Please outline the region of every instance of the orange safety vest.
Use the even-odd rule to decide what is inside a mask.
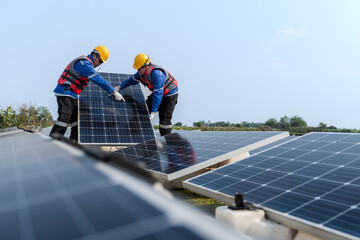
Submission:
[[[158,65],[150,63],[147,67],[145,72],[143,76],[142,74],[140,77],[141,82],[152,91],[154,90],[153,87],[154,87],[153,82],[153,78],[152,80],[151,74],[153,70],[161,70],[166,75],[165,79],[165,83],[163,89],[163,96],[164,96],[169,92],[177,87],[178,83],[176,79],[166,70],[162,67]]]
[[[92,59],[83,55],[70,62],[63,72],[58,80],[58,83],[62,85],[67,82],[70,83],[70,89],[74,91],[76,94],[80,94],[84,88],[85,88],[89,81],[88,77],[84,77],[74,70],[74,67],[77,61],[83,60],[87,60],[91,62],[92,66],[93,64]]]

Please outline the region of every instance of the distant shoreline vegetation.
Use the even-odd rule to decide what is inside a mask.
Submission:
[[[334,126],[328,126],[323,122],[321,122],[315,127],[308,126],[305,120],[304,120],[299,116],[287,117],[289,116],[283,116],[278,120],[275,118],[269,118],[265,123],[259,122],[258,123],[252,122],[248,122],[234,123],[222,121],[217,122],[203,121],[193,122],[193,126],[185,126],[180,122],[178,122],[173,125],[173,129],[184,130],[190,130],[213,131],[289,131],[290,134],[295,135],[302,135],[311,132],[338,132],[355,133],[359,133],[360,131],[356,129],[339,129]]]
[[[26,130],[35,131],[39,131],[42,129],[53,125],[54,122],[50,112],[47,108],[43,106],[37,107],[30,103],[31,104],[24,104],[20,106],[18,111],[14,110],[11,106],[3,107],[0,106],[0,129],[5,128],[14,127],[18,127]]]
[[[180,130],[190,130],[213,131],[289,131],[290,134],[295,135],[302,135],[311,132],[336,132],[359,133],[360,131],[356,129],[339,129],[334,126],[328,126],[324,122],[320,122],[315,128],[307,125],[306,121],[299,116],[287,117],[289,116],[283,116],[278,120],[275,118],[271,118],[264,122],[248,122],[244,121],[240,123],[233,123],[222,121],[217,122],[203,121],[193,122],[193,126],[188,126],[184,125],[180,122],[178,122],[173,125],[173,129]],[[11,106],[3,107],[0,106],[0,128],[19,127],[28,130],[35,131],[39,131],[44,128],[52,126],[54,123],[51,113],[47,108],[43,106],[37,107],[30,103],[28,104],[23,104],[20,106],[18,111],[14,110]],[[154,128],[158,129],[158,125],[154,125]]]

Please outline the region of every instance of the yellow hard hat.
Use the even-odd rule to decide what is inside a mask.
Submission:
[[[101,59],[105,64],[106,62],[106,61],[108,58],[110,53],[109,52],[108,48],[104,46],[98,46],[94,48],[99,54]]]
[[[137,70],[141,68],[142,66],[147,65],[149,64],[151,59],[150,58],[148,55],[144,54],[139,54],[135,57],[134,61],[133,68]]]

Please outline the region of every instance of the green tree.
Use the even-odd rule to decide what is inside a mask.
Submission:
[[[318,128],[322,129],[320,130],[324,130],[328,129],[327,124],[326,124],[322,122],[321,121],[318,125]]]
[[[181,127],[183,124],[180,122],[178,122],[173,125],[176,126]]]
[[[281,117],[279,121],[279,128],[284,129],[288,129],[290,126],[290,119],[289,117],[285,115],[286,116]]]
[[[206,126],[206,124],[204,120],[197,122],[193,122],[193,126],[196,127],[202,127]]]
[[[50,112],[47,108],[42,106],[37,108],[30,103],[30,107],[26,104],[22,104],[19,108],[19,114],[10,106],[0,109],[0,128],[4,128],[11,127],[15,126],[35,131],[53,124],[53,119]]]
[[[277,128],[279,125],[276,119],[277,118],[272,118],[268,119],[265,123],[265,125],[266,125],[272,128]]]
[[[241,121],[241,125],[247,128],[257,128],[263,125],[264,125],[264,123],[260,123],[250,122],[243,121],[242,123]]]
[[[46,107],[42,106],[41,106],[36,109],[38,115],[37,117],[37,121],[40,122],[40,127],[43,128],[49,126],[53,121],[53,120],[52,116],[50,112]]]
[[[220,121],[219,122],[215,122],[214,125],[217,127],[228,127],[232,124],[230,122]]]
[[[307,127],[307,123],[299,116],[294,116],[290,118],[290,126],[293,127]]]

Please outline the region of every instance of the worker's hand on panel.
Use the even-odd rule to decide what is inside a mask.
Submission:
[[[113,93],[108,96],[116,101],[124,101],[125,103],[125,100],[123,96],[117,91],[114,91]]]
[[[116,101],[124,101],[125,103],[125,100],[123,96],[118,92],[117,91],[114,93],[114,97]]]
[[[117,91],[120,91],[121,87],[119,86],[117,86],[113,88]]]
[[[152,121],[153,117],[154,119],[155,113],[156,112],[151,112],[150,116],[149,117],[150,121]]]

